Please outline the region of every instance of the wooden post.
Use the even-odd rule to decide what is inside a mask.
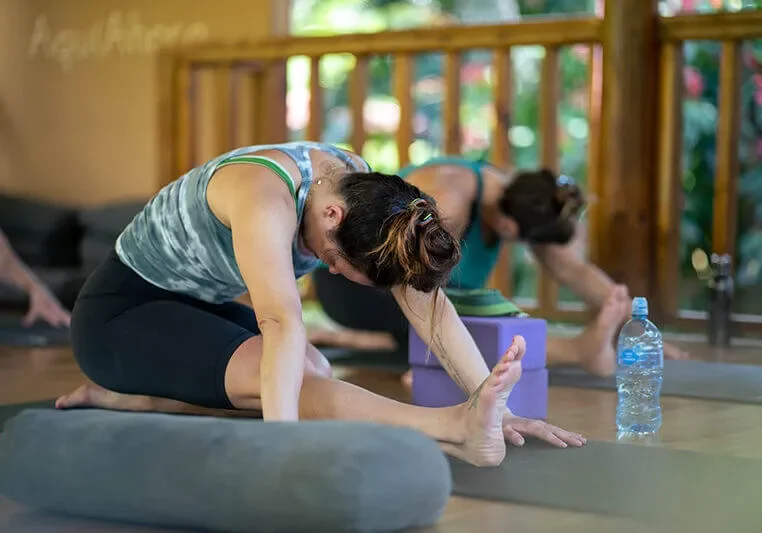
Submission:
[[[682,106],[684,89],[682,76],[683,70],[682,43],[670,42],[662,45],[660,64],[660,78],[658,137],[658,165],[656,193],[656,206],[655,251],[656,267],[654,271],[655,282],[659,289],[653,296],[653,315],[662,323],[676,319],[678,314],[679,282],[680,198],[682,191],[682,122],[683,110]]]
[[[400,117],[396,140],[398,149],[399,167],[407,166],[410,162],[409,151],[413,140],[412,123],[413,111],[414,113],[411,91],[413,76],[413,58],[411,54],[404,53],[395,56],[393,76],[394,89],[394,93],[399,103],[400,113]]]
[[[657,23],[658,19],[657,0],[606,0],[603,28],[603,94],[601,140],[599,167],[602,192],[599,213],[601,218],[600,239],[596,239],[597,250],[593,255],[600,258],[600,267],[616,281],[628,285],[631,296],[652,296],[654,209],[652,205],[652,190],[654,185],[656,140],[653,135],[657,105],[656,90],[658,59]]]
[[[541,140],[540,159],[541,166],[555,172],[559,171],[558,136],[558,105],[560,94],[559,47],[552,46],[545,48],[545,56],[542,63],[541,71],[540,102],[540,123],[539,127]],[[541,316],[546,316],[556,310],[558,302],[558,285],[543,268],[539,273],[537,289],[539,307]]]
[[[448,155],[457,155],[461,153],[461,122],[460,118],[461,96],[461,81],[460,77],[461,63],[460,53],[456,52],[446,53],[444,70],[445,86],[445,99],[443,108],[444,136],[444,153]]]
[[[511,48],[498,48],[493,51],[494,78],[493,83],[493,94],[495,105],[495,114],[493,126],[491,158],[492,163],[507,172],[514,159],[508,135],[511,119],[512,104],[511,53]],[[501,245],[499,257],[488,282],[488,286],[499,290],[505,297],[513,297],[513,283],[512,250],[510,242],[506,242]]]

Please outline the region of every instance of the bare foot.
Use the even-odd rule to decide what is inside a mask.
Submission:
[[[524,337],[516,336],[513,343],[492,370],[490,375],[471,396],[467,402],[461,406],[465,417],[465,439],[462,444],[446,446],[445,451],[476,466],[498,466],[503,460],[506,453],[506,445],[503,430],[503,417],[507,409],[506,403],[512,389],[522,374],[521,361],[526,349]]]
[[[664,355],[666,359],[679,360],[686,359],[690,359],[690,353],[685,351],[674,345],[668,343],[664,343],[663,350],[664,348]]]
[[[144,396],[135,396],[122,394],[111,391],[94,384],[86,384],[81,386],[71,393],[57,398],[55,405],[56,409],[67,409],[81,407],[88,407],[114,410],[137,411],[147,411],[151,410],[150,399]]]
[[[403,374],[401,378],[401,382],[403,386],[407,393],[412,394],[413,380],[413,374],[412,370],[408,370]]]
[[[628,316],[630,309],[630,303],[625,286],[617,285],[610,293],[593,322],[577,337],[571,341],[578,363],[588,372],[597,376],[609,376],[616,370],[616,358],[613,341],[615,335]]]
[[[122,394],[104,388],[92,383],[88,383],[79,387],[72,393],[59,397],[55,404],[56,409],[66,409],[86,407],[109,410],[139,412],[158,412],[162,413],[242,418],[261,418],[261,412],[252,410],[240,410],[218,409],[197,406],[174,400],[140,395]]]

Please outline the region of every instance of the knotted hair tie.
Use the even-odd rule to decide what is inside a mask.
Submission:
[[[413,208],[421,206],[425,206],[429,204],[426,199],[420,197],[415,199],[409,204],[409,208]],[[425,216],[416,224],[420,227],[424,226],[433,220],[433,216],[430,212],[425,214]]]

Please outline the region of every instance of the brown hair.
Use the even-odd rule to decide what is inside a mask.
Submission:
[[[461,252],[459,241],[443,226],[435,201],[416,187],[406,182],[400,176],[377,173],[353,173],[346,174],[339,182],[339,191],[346,204],[346,215],[335,231],[334,238],[347,262],[366,275],[376,287],[387,288],[399,285],[427,293],[435,292],[431,312],[431,338],[433,342],[435,318],[440,288],[444,288],[453,269],[460,262]]]
[[[585,204],[583,193],[572,179],[566,176],[557,177],[553,172],[547,169],[536,171],[519,173],[505,189],[499,203],[501,212],[515,220],[519,229],[519,238],[531,243],[542,244],[567,244],[574,235],[576,218]]]
[[[351,264],[366,275],[374,285],[385,288],[400,285],[408,286],[423,292],[432,292],[446,284],[452,270],[460,260],[461,254],[459,243],[443,226],[434,200],[398,176],[374,173],[349,173],[339,181],[339,191],[346,204],[346,215],[335,231],[334,237],[342,253]]]

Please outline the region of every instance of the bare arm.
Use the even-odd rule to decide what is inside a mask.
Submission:
[[[602,271],[597,267],[577,254],[571,245],[562,246],[556,245],[533,246],[533,251],[538,260],[551,274],[560,283],[568,287],[575,294],[581,298],[590,307],[596,309],[601,307],[606,298],[614,287],[614,282]]]
[[[432,310],[434,303],[434,294],[423,293],[410,288],[395,287],[392,292],[401,309],[413,328],[432,351],[447,372],[463,391],[471,396],[489,375],[489,370],[476,344],[457,313],[453,305],[441,290],[438,295],[436,311],[433,315],[434,325],[432,336]]]
[[[17,255],[10,244],[5,234],[0,229],[0,280],[10,285],[12,285],[28,293],[32,291],[40,282],[32,272]]]
[[[0,281],[23,290],[29,296],[29,308],[22,320],[23,324],[28,326],[34,323],[37,319],[41,319],[56,327],[69,326],[71,317],[69,311],[64,308],[58,300],[45,285],[20,258],[13,249],[5,234],[0,230]]]
[[[268,170],[258,167],[238,166],[222,170],[241,175],[226,201],[232,232],[236,259],[247,287],[263,338],[263,356],[260,364],[262,409],[264,420],[298,420],[298,407],[306,354],[306,331],[302,320],[301,303],[295,278],[291,254],[291,244],[297,225],[294,201],[284,183]],[[256,173],[255,179],[251,179],[252,173]]]

